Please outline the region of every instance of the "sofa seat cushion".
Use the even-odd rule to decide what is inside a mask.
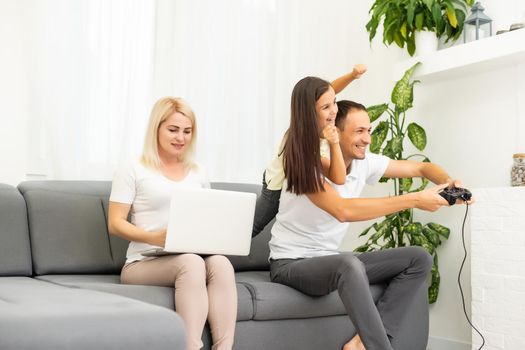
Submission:
[[[0,327],[2,335],[0,337],[0,349],[41,349],[45,350],[76,349],[185,349],[185,334],[182,320],[175,312],[153,305],[112,294],[77,288],[69,288],[27,277],[0,277]]]
[[[174,289],[170,287],[154,286],[123,284],[120,283],[120,276],[116,275],[46,275],[36,277],[42,280],[69,287],[82,288],[116,294],[167,308],[171,310],[175,310],[174,301]],[[238,303],[237,320],[252,320],[254,315],[252,298],[251,294],[244,284],[237,284]]]
[[[253,272],[240,272],[236,273],[236,278],[238,283],[242,283],[251,291],[254,302],[254,320],[269,320],[322,317],[342,315],[346,315],[346,310],[336,290],[326,296],[316,297],[309,296],[293,288],[277,283],[270,282],[270,275],[268,271],[255,271]],[[385,285],[373,285],[370,286],[373,297],[376,303],[384,291]]]

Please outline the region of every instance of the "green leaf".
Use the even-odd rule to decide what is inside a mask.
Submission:
[[[371,230],[373,226],[371,226],[362,231],[359,235],[359,237],[361,237],[365,235]]]
[[[383,237],[391,233],[392,222],[390,220],[386,220],[384,221],[383,221],[378,230],[370,237],[370,241],[374,242],[372,243],[377,243],[378,240]]]
[[[456,6],[454,6],[455,8],[460,10],[465,13],[468,12],[468,7],[467,2],[466,4],[464,0],[452,0],[452,3]]]
[[[379,183],[385,183],[391,180],[391,178],[383,177],[381,177],[379,181]]]
[[[412,27],[413,22],[414,18],[414,15],[416,7],[416,0],[410,0],[408,4],[407,11],[407,23],[409,27]]]
[[[371,123],[378,119],[388,108],[388,104],[381,104],[379,105],[375,105],[368,107],[367,108],[368,115]]]
[[[415,40],[415,36],[414,32],[411,32],[408,37],[407,40],[407,50],[411,57],[412,56],[413,56],[416,50]]]
[[[434,231],[438,233],[438,234],[446,239],[448,239],[450,234],[450,229],[439,224],[432,222],[431,222],[426,225]]]
[[[435,303],[437,300],[439,292],[440,278],[440,274],[437,265],[433,265],[431,272],[432,274],[431,280],[431,284],[428,290],[428,295],[429,303]]]
[[[436,27],[439,27],[439,23],[442,22],[443,22],[442,17],[442,13],[440,5],[437,2],[432,5],[431,14],[432,12],[432,18]]]
[[[403,23],[401,26],[399,31],[402,37],[406,40],[407,38],[407,27],[406,23]]]
[[[354,252],[362,253],[367,252],[370,247],[370,245],[366,244],[364,244],[354,249]]]
[[[411,245],[416,246],[422,246],[423,242],[421,238],[422,237],[424,236],[420,235],[409,235],[409,240]]]
[[[409,192],[413,182],[412,178],[401,178],[400,180],[399,178],[400,186],[400,190],[404,192]]]
[[[388,140],[382,152],[383,155],[388,157],[392,159],[397,159],[399,158],[397,154],[393,152],[392,147],[392,140]]]
[[[457,40],[463,31],[464,27],[464,23],[466,15],[465,14],[463,11],[459,10],[456,9],[456,16],[458,20],[458,25],[456,29],[456,33],[451,37],[448,37],[445,42],[448,42],[451,38],[453,41]]]
[[[411,106],[413,98],[413,85],[409,81],[414,71],[421,63],[417,62],[405,72],[403,76],[395,85],[391,95],[391,100],[396,106],[400,111],[405,111]]]
[[[399,47],[402,48],[404,47],[404,40],[402,34],[401,35],[400,31],[395,31],[393,34],[393,36],[394,40]]]
[[[403,138],[399,136],[398,136],[391,138],[391,146],[390,146],[393,153],[397,154],[402,153],[403,149]]]
[[[399,20],[398,18],[391,14],[387,14],[385,17],[384,23],[383,25],[384,29],[383,42],[387,41],[390,45],[394,40],[394,36],[398,29],[397,25]]]
[[[422,232],[422,227],[421,223],[412,223],[406,226],[405,227],[404,232],[411,235],[420,235]]]
[[[432,9],[432,6],[435,0],[422,0],[423,2],[427,7],[429,11]]]
[[[373,224],[377,231],[378,230],[379,230],[390,225],[391,224],[391,220],[387,218],[381,222]]]
[[[458,23],[455,9],[450,0],[445,0],[446,8],[446,14],[449,22],[452,27],[455,28],[457,27]]]
[[[385,249],[395,248],[396,246],[396,241],[393,239],[389,239],[385,245],[384,246]]]
[[[422,232],[423,234],[431,244],[435,247],[439,246],[441,243],[439,236],[437,232],[431,229],[427,226],[424,226]]]
[[[376,0],[368,12],[372,14],[370,21],[366,25],[366,30],[370,33],[369,38],[370,43],[375,36],[377,31],[378,26],[381,21],[382,16],[388,11],[389,7],[389,2],[381,0]]]
[[[423,27],[423,21],[424,17],[423,13],[419,12],[421,13],[416,14],[415,19],[415,24],[416,30],[421,31]]]
[[[424,129],[416,123],[412,121],[408,126],[407,130],[409,139],[416,148],[421,151],[422,150],[426,147],[427,138],[426,137],[426,133]]]
[[[417,237],[420,242],[419,246],[423,247],[429,254],[433,255],[435,252],[435,246],[430,242],[426,236],[422,234],[423,235],[417,236]]]
[[[380,150],[381,146],[386,138],[388,133],[388,122],[384,121],[381,121],[373,131],[371,135],[371,138],[370,151],[377,154]]]
[[[411,215],[412,211],[411,209],[408,209],[401,211],[397,213],[398,216],[402,218],[405,222],[411,221]]]
[[[355,249],[354,248],[354,252],[360,252],[360,253],[369,251],[370,245],[366,244],[360,246]]]
[[[367,31],[368,33],[369,31],[369,41],[371,42],[375,36],[377,31],[377,28],[379,24],[379,20],[377,18],[373,17],[372,17],[365,27]]]

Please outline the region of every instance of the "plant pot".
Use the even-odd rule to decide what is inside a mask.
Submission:
[[[415,36],[416,54],[419,56],[426,55],[437,51],[438,47],[438,39],[434,32],[426,31],[417,31]]]

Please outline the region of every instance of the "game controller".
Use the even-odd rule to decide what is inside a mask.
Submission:
[[[440,195],[450,204],[448,205],[453,205],[455,204],[457,199],[462,199],[460,200],[466,201],[470,200],[472,196],[472,193],[468,190],[464,188],[452,187],[450,188],[446,188],[442,190],[439,194]]]

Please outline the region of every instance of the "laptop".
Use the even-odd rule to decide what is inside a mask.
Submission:
[[[198,188],[178,188],[172,194],[165,245],[164,249],[154,249],[141,253],[145,256],[159,256],[178,253],[193,253],[207,255],[217,254],[247,256],[250,251],[251,237],[255,210],[256,194],[252,193]]]

